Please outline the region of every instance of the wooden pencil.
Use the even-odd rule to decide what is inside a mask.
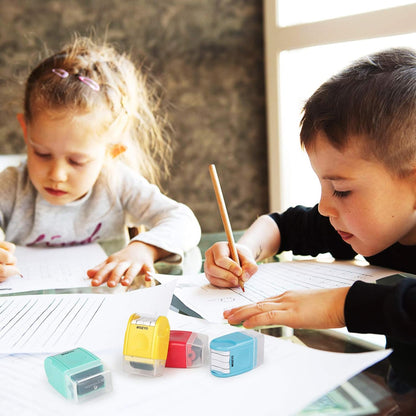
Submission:
[[[240,265],[238,254],[235,245],[233,234],[224,199],[219,180],[216,169],[214,164],[209,165],[209,170],[215,193],[221,217],[228,242],[231,254],[231,258],[239,265]],[[239,279],[239,285],[244,292],[244,281],[241,279]]]

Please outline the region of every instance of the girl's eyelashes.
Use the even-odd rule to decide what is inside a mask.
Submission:
[[[34,154],[39,157],[42,158],[49,158],[51,155],[48,153],[42,153],[38,151],[34,150]]]
[[[87,161],[80,161],[73,159],[68,159],[68,163],[73,166],[80,167],[81,167],[87,164],[89,162]],[[44,159],[49,159],[53,156],[51,154],[47,153],[43,153],[36,151],[34,151],[34,154],[38,157]]]
[[[334,190],[333,192],[333,196],[340,198],[344,198],[348,196],[351,192],[352,191],[340,191]]]

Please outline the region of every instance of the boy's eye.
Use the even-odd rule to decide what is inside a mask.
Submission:
[[[80,167],[85,165],[87,163],[85,162],[81,162],[76,160],[70,159],[69,158],[69,163],[74,166],[78,166]]]
[[[72,165],[77,166],[81,166],[84,164],[82,163],[81,163],[75,160],[71,159],[69,159],[69,163]]]
[[[333,196],[340,198],[344,198],[348,196],[349,195],[351,191],[340,191],[334,190],[333,192]]]

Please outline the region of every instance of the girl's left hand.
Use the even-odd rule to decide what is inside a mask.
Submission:
[[[265,299],[264,301],[224,311],[224,316],[230,324],[238,324],[243,323],[243,327],[250,328],[267,325],[283,325],[295,328],[311,328],[315,329],[334,328],[345,326],[344,309],[345,299],[350,287],[340,287],[342,288],[296,291],[288,291],[278,296]]]
[[[87,271],[87,275],[92,279],[91,286],[98,286],[107,281],[107,287],[115,287],[120,281],[123,286],[129,286],[138,274],[154,273],[154,269],[153,265],[156,260],[161,257],[159,255],[160,250],[156,247],[138,241],[134,241],[124,248],[108,257],[104,262]]]

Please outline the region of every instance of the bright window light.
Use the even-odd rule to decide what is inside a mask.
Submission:
[[[411,4],[416,1],[402,0],[351,0],[347,1],[331,0],[278,0],[277,15],[277,19],[278,25],[282,27],[331,19],[363,13]]]

